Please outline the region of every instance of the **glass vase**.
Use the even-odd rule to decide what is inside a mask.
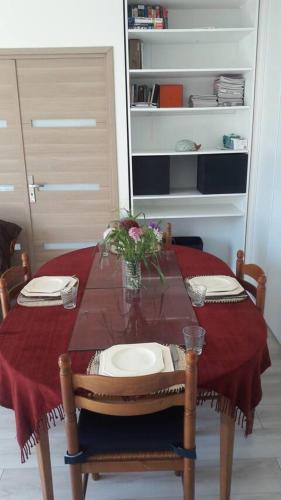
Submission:
[[[124,287],[132,290],[136,290],[141,288],[141,262],[139,261],[125,261],[125,259],[122,263]]]

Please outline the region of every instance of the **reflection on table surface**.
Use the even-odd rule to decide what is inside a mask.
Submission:
[[[160,264],[166,280],[161,281],[156,270],[143,269],[142,289],[136,291],[123,288],[123,280],[121,262],[113,255],[103,258],[100,266],[100,256],[96,255],[88,280],[68,350],[89,350],[108,347],[115,344],[140,342],[183,343],[182,332],[183,327],[189,324],[197,324],[197,320],[189,300],[174,252],[166,252],[161,257]]]

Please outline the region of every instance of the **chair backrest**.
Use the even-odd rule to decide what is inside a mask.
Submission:
[[[236,276],[239,281],[246,290],[250,292],[250,294],[254,296],[256,301],[256,305],[263,315],[264,310],[266,287],[266,276],[262,268],[255,264],[246,264],[244,261],[244,251],[239,249],[237,253],[236,270]],[[256,285],[244,279],[246,275],[250,277],[256,282]]]
[[[172,244],[172,228],[171,223],[167,223],[165,227],[165,229],[163,233],[163,243],[168,245]]]
[[[11,303],[12,299],[16,298],[20,291],[26,284],[30,280],[31,276],[28,254],[24,252],[21,256],[22,265],[16,266],[11,267],[3,273],[0,277],[0,300],[3,318],[5,318],[9,311],[11,307]]]
[[[180,370],[176,371],[136,377],[116,377],[96,375],[73,374],[71,368],[71,362],[68,354],[61,355],[59,359],[60,375],[63,405],[66,417],[66,431],[68,443],[68,449],[69,453],[76,453],[78,444],[77,425],[75,414],[76,407],[103,414],[123,416],[141,415],[158,412],[173,406],[185,406],[183,426],[184,430],[184,448],[191,448],[195,447],[195,417],[197,393],[197,355],[193,352],[187,352],[186,357],[186,370]],[[178,384],[185,384],[185,391],[170,391],[166,389]]]

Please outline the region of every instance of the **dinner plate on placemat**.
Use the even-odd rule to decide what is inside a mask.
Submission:
[[[221,275],[217,275],[211,276],[198,276],[188,279],[188,283],[190,286],[197,285],[203,285],[207,287],[207,291],[206,296],[213,295],[211,296],[220,295],[237,295],[241,293],[244,289],[240,284],[234,277]]]
[[[118,376],[125,377],[146,375],[160,372],[164,370],[169,362],[168,368],[173,369],[172,361],[169,351],[165,352],[165,365],[164,363],[163,346],[157,343],[144,343],[140,344],[123,344],[113,346],[101,352],[99,373],[103,375]],[[169,361],[167,358],[167,352],[169,355]]]
[[[44,276],[32,279],[21,291],[22,295],[29,297],[36,296],[60,296],[60,292],[63,288],[68,287],[72,287],[77,282],[77,278],[69,276]]]

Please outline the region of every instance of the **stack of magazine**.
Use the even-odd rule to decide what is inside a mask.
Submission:
[[[215,92],[218,98],[218,106],[244,106],[244,98],[245,80],[242,75],[221,75],[215,80],[214,87]]]
[[[208,94],[204,95],[190,95],[189,100],[189,106],[192,107],[216,107],[218,104],[217,100],[217,96],[212,94]]]

